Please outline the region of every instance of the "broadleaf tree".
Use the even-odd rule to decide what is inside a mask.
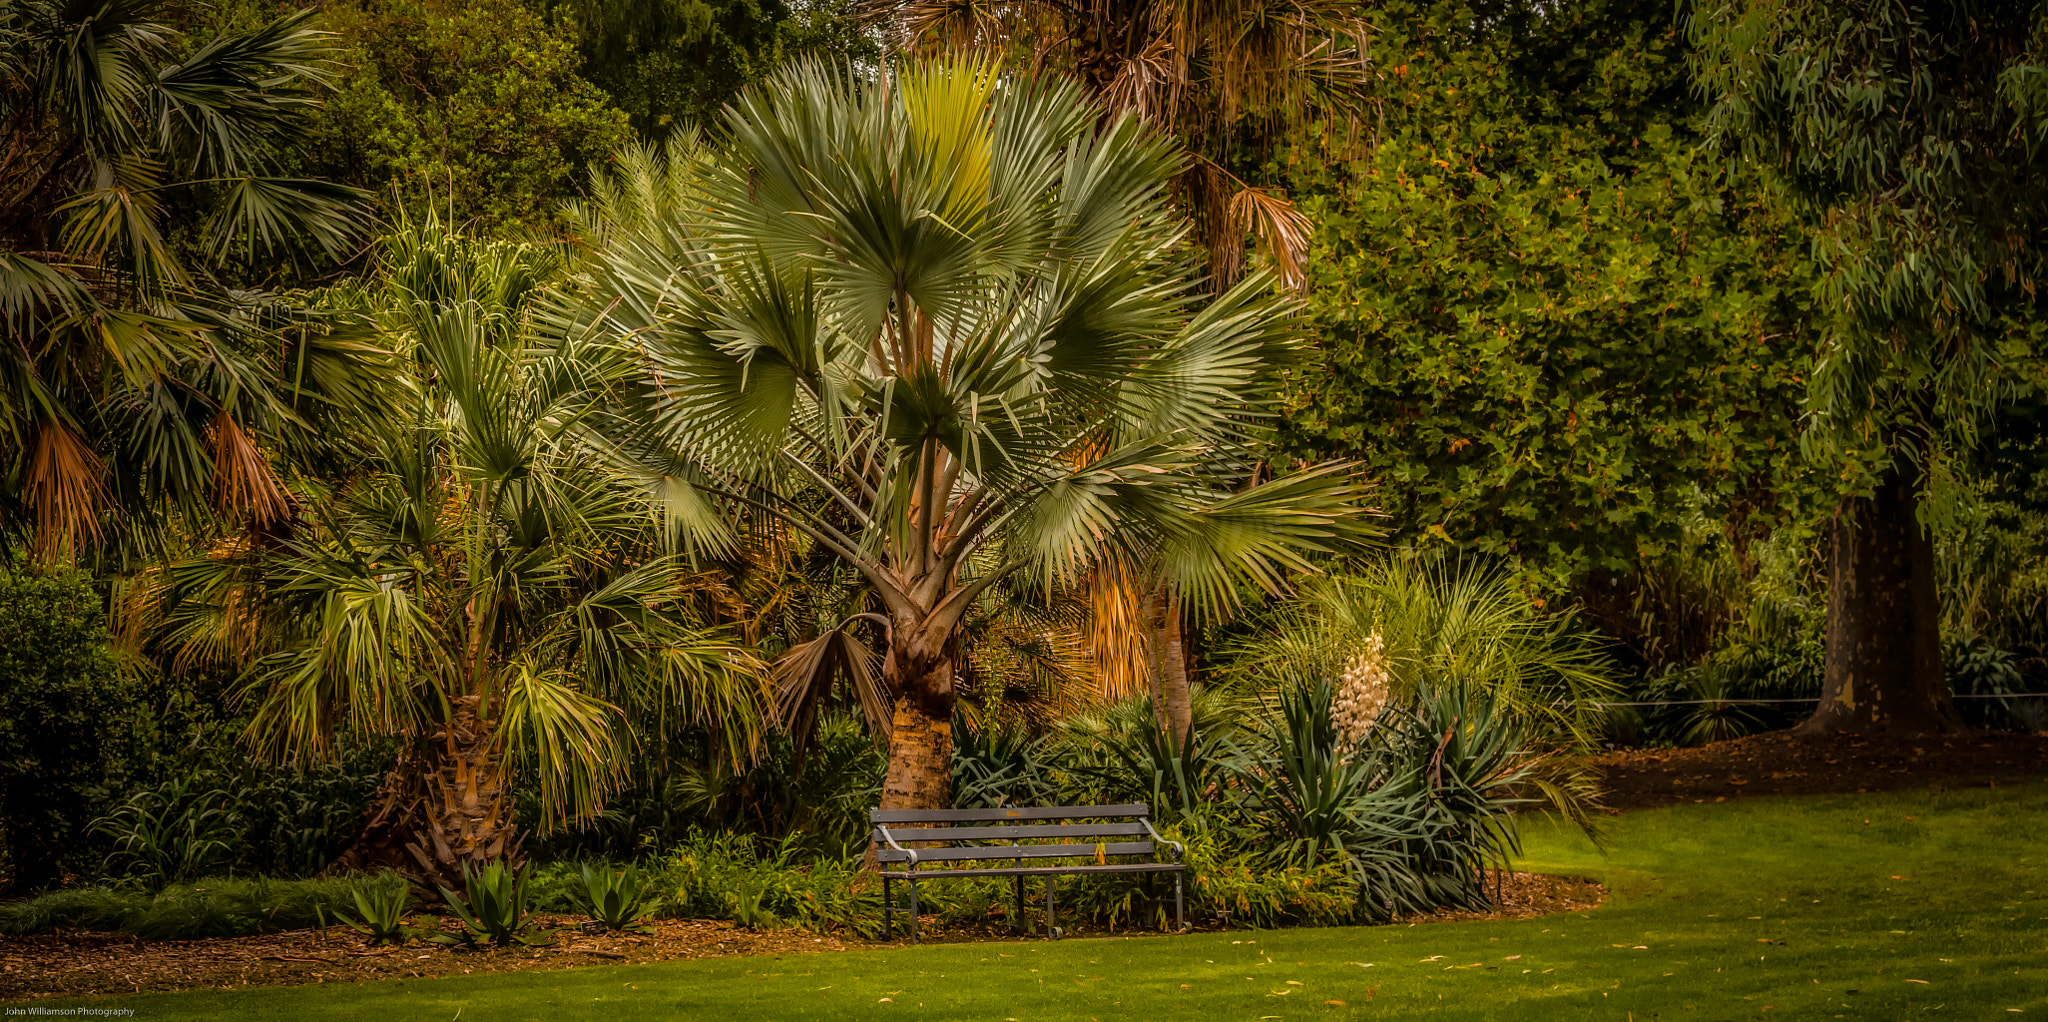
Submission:
[[[744,94],[726,118],[729,143],[672,158],[662,186],[623,190],[588,214],[594,254],[561,328],[619,335],[640,352],[640,390],[619,408],[618,459],[637,468],[689,541],[712,548],[730,541],[739,515],[766,515],[837,554],[872,593],[885,650],[870,695],[887,709],[890,761],[880,803],[885,808],[946,806],[962,622],[981,596],[1012,577],[1051,587],[1084,571],[1104,545],[1166,565],[1194,603],[1220,609],[1247,583],[1278,589],[1316,554],[1365,539],[1371,531],[1358,491],[1338,466],[1254,481],[1261,415],[1271,407],[1275,365],[1296,343],[1295,305],[1262,274],[1205,300],[1164,192],[1179,163],[1175,147],[1126,116],[1104,123],[1072,82],[1002,75],[983,63],[931,63],[870,78],[803,64]]]
[[[1842,0],[1740,0],[1696,5],[1689,20],[1698,86],[1711,102],[1710,123],[1743,159],[1762,168],[1804,215],[1822,273],[1816,292],[1826,328],[1808,397],[1808,449],[1847,467],[1860,492],[1842,503],[1833,523],[1823,701],[1803,729],[1812,732],[1944,732],[1962,726],[1942,673],[1934,545],[1928,520],[1941,512],[1942,480],[1975,441],[1976,426],[2015,381],[2003,371],[2002,346],[2036,310],[2044,257],[2038,241],[2048,207],[2048,3]]]

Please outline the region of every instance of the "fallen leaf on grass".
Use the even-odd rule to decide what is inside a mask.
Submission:
[[[1931,985],[1928,981],[1917,979],[1906,979],[1905,982],[1912,983],[1916,983],[1924,985]]]
[[[1373,967],[1376,963],[1369,963],[1355,962],[1356,961],[1347,963],[1362,968],[1368,968]]]

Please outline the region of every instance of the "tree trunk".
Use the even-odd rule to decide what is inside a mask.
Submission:
[[[943,718],[930,711],[914,697],[907,695],[898,697],[894,707],[888,767],[881,793],[879,809],[936,809],[951,807],[951,766],[952,742],[950,711]]]
[[[361,834],[334,864],[341,869],[391,868],[407,876],[430,893],[437,884],[461,890],[464,866],[502,860],[513,866],[519,856],[519,843],[505,763],[492,740],[493,722],[479,715],[480,696],[467,696],[452,700],[450,720],[426,741],[404,752],[377,792]]]
[[[951,807],[952,712],[955,700],[951,636],[928,636],[920,627],[891,628],[891,646],[885,664],[885,678],[895,696],[889,747],[889,762],[880,797],[880,809],[938,809]]]
[[[1804,734],[1862,733],[1902,735],[1957,732],[1963,729],[1944,677],[1939,648],[1939,607],[1932,540],[1916,519],[1918,474],[1893,469],[1871,497],[1848,500],[1833,521],[1823,697],[1813,716],[1797,729]]]
[[[1158,718],[1176,749],[1187,740],[1192,718],[1190,678],[1184,638],[1182,609],[1176,592],[1168,585],[1162,585],[1152,600],[1154,611],[1154,690]]]

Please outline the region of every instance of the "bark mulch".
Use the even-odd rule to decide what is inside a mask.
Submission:
[[[802,931],[754,932],[724,921],[670,920],[656,922],[654,935],[561,933],[551,947],[469,951],[416,942],[399,947],[372,948],[345,926],[234,938],[146,941],[124,934],[90,933],[0,937],[0,1000],[121,994],[188,989],[335,983],[404,978],[437,978],[474,973],[556,969],[742,955],[812,953],[870,946]],[[543,919],[550,925],[573,925],[580,918]]]
[[[1897,737],[1807,736],[1782,730],[1693,748],[1625,750],[1598,756],[1590,762],[1604,774],[1607,806],[1614,811],[1688,803],[1712,802],[1764,795],[1832,794],[1923,787],[1986,786],[2048,777],[2048,736],[2008,732],[1977,732],[1951,736]]]
[[[756,932],[725,921],[664,920],[650,936],[563,932],[552,947],[467,951],[419,943],[371,949],[355,932],[339,927],[245,937],[179,941],[144,941],[125,934],[77,933],[0,938],[0,1000],[113,995],[187,989],[367,982],[386,979],[437,978],[474,973],[557,969],[745,955],[784,955],[897,946],[798,931]],[[1602,885],[1584,879],[1513,873],[1499,877],[1500,903],[1494,912],[1459,911],[1404,918],[1403,923],[1525,917],[1597,907],[1606,897]],[[927,932],[933,942],[1013,939],[994,932],[965,928],[952,932]],[[572,925],[578,918],[543,919],[549,925]]]

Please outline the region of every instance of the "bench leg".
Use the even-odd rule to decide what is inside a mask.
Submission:
[[[1024,878],[1020,875],[1014,878],[1016,909],[1012,930],[1013,936],[1019,936],[1023,934],[1024,920]]]
[[[882,882],[884,925],[882,940],[887,941],[892,939],[892,924],[893,906],[891,896],[891,880],[885,875]]]
[[[1175,871],[1176,932],[1185,932],[1187,928],[1184,915],[1183,877],[1185,871]]]
[[[918,890],[915,879],[909,881],[910,896],[909,913],[909,930],[912,943],[921,943],[921,935],[919,923],[919,913]]]
[[[1055,912],[1055,902],[1056,876],[1046,876],[1046,899],[1047,933],[1049,939],[1056,939],[1057,928],[1054,924]]]

